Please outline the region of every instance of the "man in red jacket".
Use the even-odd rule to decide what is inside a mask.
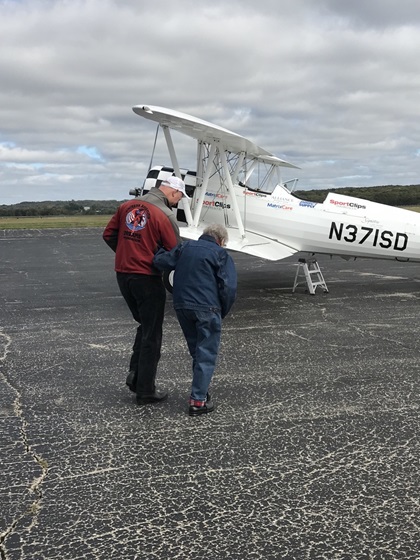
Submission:
[[[166,295],[161,272],[153,266],[153,258],[158,249],[163,248],[170,250],[180,242],[179,229],[171,208],[181,201],[181,197],[187,197],[184,182],[177,177],[171,176],[158,187],[152,188],[146,195],[125,202],[121,205],[104,230],[103,239],[115,252],[115,269],[120,290],[138,326],[130,362],[130,372],[127,378],[127,385],[136,394],[137,404],[159,403],[167,398],[167,391],[157,391],[155,384],[156,373],[161,351],[162,333]]]

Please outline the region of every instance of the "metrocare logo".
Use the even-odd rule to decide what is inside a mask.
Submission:
[[[141,230],[146,226],[149,217],[149,213],[147,209],[143,207],[135,208],[129,212],[126,216],[126,226],[133,232]]]

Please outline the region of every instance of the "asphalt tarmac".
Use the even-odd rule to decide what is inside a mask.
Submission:
[[[307,294],[303,285],[291,293],[298,256],[275,263],[233,253],[239,276],[238,300],[224,323],[219,363],[211,390],[217,409],[206,417],[189,418],[187,408],[192,365],[168,296],[158,384],[170,388],[167,403],[139,407],[124,383],[136,326],[118,291],[113,270],[113,254],[101,239],[102,229],[0,231],[0,504],[0,560],[100,560],[226,559],[418,560],[420,556],[419,398],[420,266],[407,263],[318,258],[330,293]]]

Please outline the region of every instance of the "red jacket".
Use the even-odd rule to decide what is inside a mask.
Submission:
[[[130,273],[150,275],[158,275],[162,274],[153,266],[154,255],[160,247],[170,250],[180,242],[179,230],[171,211],[165,195],[159,189],[155,188],[143,197],[130,200],[121,204],[117,211],[111,219],[105,229],[103,235],[103,239],[115,252],[115,271],[123,273]]]

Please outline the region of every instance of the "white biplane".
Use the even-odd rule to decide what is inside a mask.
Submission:
[[[181,227],[182,238],[197,239],[209,223],[221,223],[228,228],[229,237],[228,249],[271,260],[279,260],[300,252],[312,255],[321,254],[349,258],[370,258],[420,262],[420,214],[411,211],[330,192],[322,204],[299,199],[291,193],[297,180],[282,182],[281,172],[283,168],[298,168],[263,149],[244,137],[218,126],[186,114],[157,106],[136,105],[132,108],[136,114],[157,123],[163,131],[171,162],[170,166],[151,167],[142,189],[134,190],[147,192],[152,186],[158,186],[163,179],[173,174],[183,179],[190,199],[183,198],[178,208],[174,210]],[[180,167],[171,132],[176,131],[191,137],[197,141],[196,169],[190,170]]]

